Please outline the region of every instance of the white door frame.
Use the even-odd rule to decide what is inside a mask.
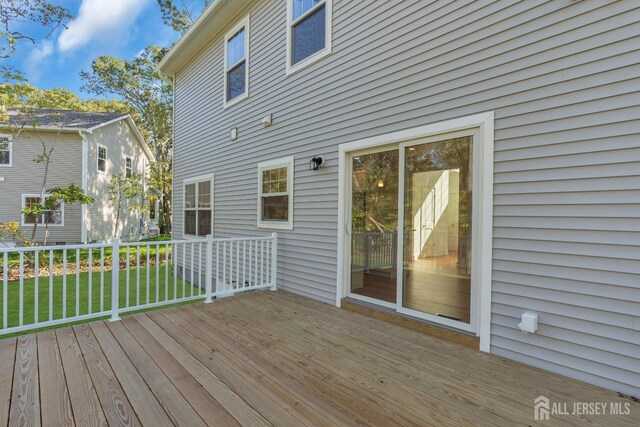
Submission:
[[[407,141],[466,130],[477,130],[477,141],[474,140],[474,164],[481,165],[478,175],[478,190],[474,196],[474,215],[478,214],[478,238],[472,243],[473,247],[472,270],[478,283],[477,309],[478,313],[472,316],[478,324],[474,331],[480,338],[480,350],[490,352],[491,304],[492,236],[493,201],[493,155],[494,133],[494,112],[486,112],[469,116],[449,120],[342,144],[339,148],[339,189],[338,212],[338,263],[336,305],[340,307],[342,299],[348,295],[349,291],[348,287],[350,272],[350,253],[347,249],[350,244],[347,239],[348,227],[347,215],[350,208],[350,185],[349,165],[350,153],[370,148],[381,147],[392,144],[400,144]],[[403,250],[399,245],[399,257]],[[396,303],[396,307],[401,304],[401,300]],[[438,318],[441,324],[443,318]]]

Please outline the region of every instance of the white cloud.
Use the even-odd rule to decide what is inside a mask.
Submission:
[[[146,6],[148,5],[150,0],[82,0],[77,17],[69,24],[67,29],[63,30],[58,39],[58,47],[60,51],[65,52],[71,51],[84,46],[95,40],[108,40],[127,31]]]
[[[54,51],[54,45],[50,40],[42,39],[38,47],[33,48],[24,63],[27,74],[32,81],[39,81],[43,68],[45,68],[45,61]]]

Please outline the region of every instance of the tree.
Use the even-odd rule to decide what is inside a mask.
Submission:
[[[30,41],[36,43],[35,36],[27,34],[22,30],[24,22],[30,22],[38,24],[49,29],[47,37],[57,28],[64,25],[72,17],[67,8],[52,4],[47,0],[2,0],[0,3],[0,24],[2,28],[0,31],[0,58],[7,58],[11,56],[16,52],[18,43],[24,40]]]
[[[113,237],[118,236],[120,220],[122,208],[126,206],[129,211],[137,211],[143,213],[147,212],[148,208],[148,204],[145,195],[144,186],[142,182],[142,176],[138,175],[134,175],[128,178],[122,175],[117,175],[112,177],[108,185],[109,199],[113,204],[116,212],[116,217],[114,225]]]
[[[189,4],[183,0],[178,3],[178,2],[171,0],[157,0],[162,14],[163,22],[174,30],[183,34],[186,32],[195,21],[194,14],[195,5]],[[204,8],[208,7],[212,0],[203,0],[202,3]]]
[[[145,138],[153,151],[156,161],[150,165],[149,183],[161,193],[161,208],[159,225],[163,233],[167,233],[171,227],[172,158],[173,142],[172,138],[173,92],[171,86],[162,80],[156,72],[156,66],[167,52],[166,48],[150,46],[145,49],[143,53],[131,60],[123,60],[118,58],[103,56],[93,61],[90,73],[86,71],[81,72],[81,76],[85,83],[82,90],[99,96],[110,95],[119,97],[132,106],[136,111],[135,117]]]
[[[59,210],[62,205],[68,206],[75,203],[79,203],[84,205],[93,203],[94,199],[86,194],[82,188],[75,184],[71,184],[66,187],[55,187],[45,192],[41,197],[39,203],[26,207],[21,211],[24,216],[43,217],[45,228],[45,235],[43,245],[46,245],[49,235],[49,224],[56,223],[55,212]],[[35,233],[38,222],[36,221],[34,225],[31,241],[35,240]]]
[[[132,106],[125,102],[115,99],[101,99],[97,98],[85,100],[81,99],[74,93],[67,89],[59,88],[42,90],[28,83],[20,73],[13,74],[8,71],[4,83],[0,83],[0,104],[6,107],[20,110],[43,109],[54,109],[99,112],[116,112],[136,115],[136,111]]]

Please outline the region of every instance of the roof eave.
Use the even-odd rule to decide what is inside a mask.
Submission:
[[[163,58],[158,65],[156,69],[161,78],[168,81],[190,60],[202,49],[202,47],[218,34],[223,31],[229,19],[233,18],[252,0],[214,0],[205,10],[191,27],[178,41]]]

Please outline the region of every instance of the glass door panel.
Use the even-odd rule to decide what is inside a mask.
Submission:
[[[351,187],[351,277],[350,290],[352,294],[363,296],[395,304],[397,299],[397,247],[399,187],[399,149],[352,156],[351,161],[352,180]]]
[[[403,151],[404,159],[404,216],[402,294],[402,307],[459,322],[471,324],[471,233],[473,173],[472,168],[473,136],[466,136],[434,142],[405,146]]]

